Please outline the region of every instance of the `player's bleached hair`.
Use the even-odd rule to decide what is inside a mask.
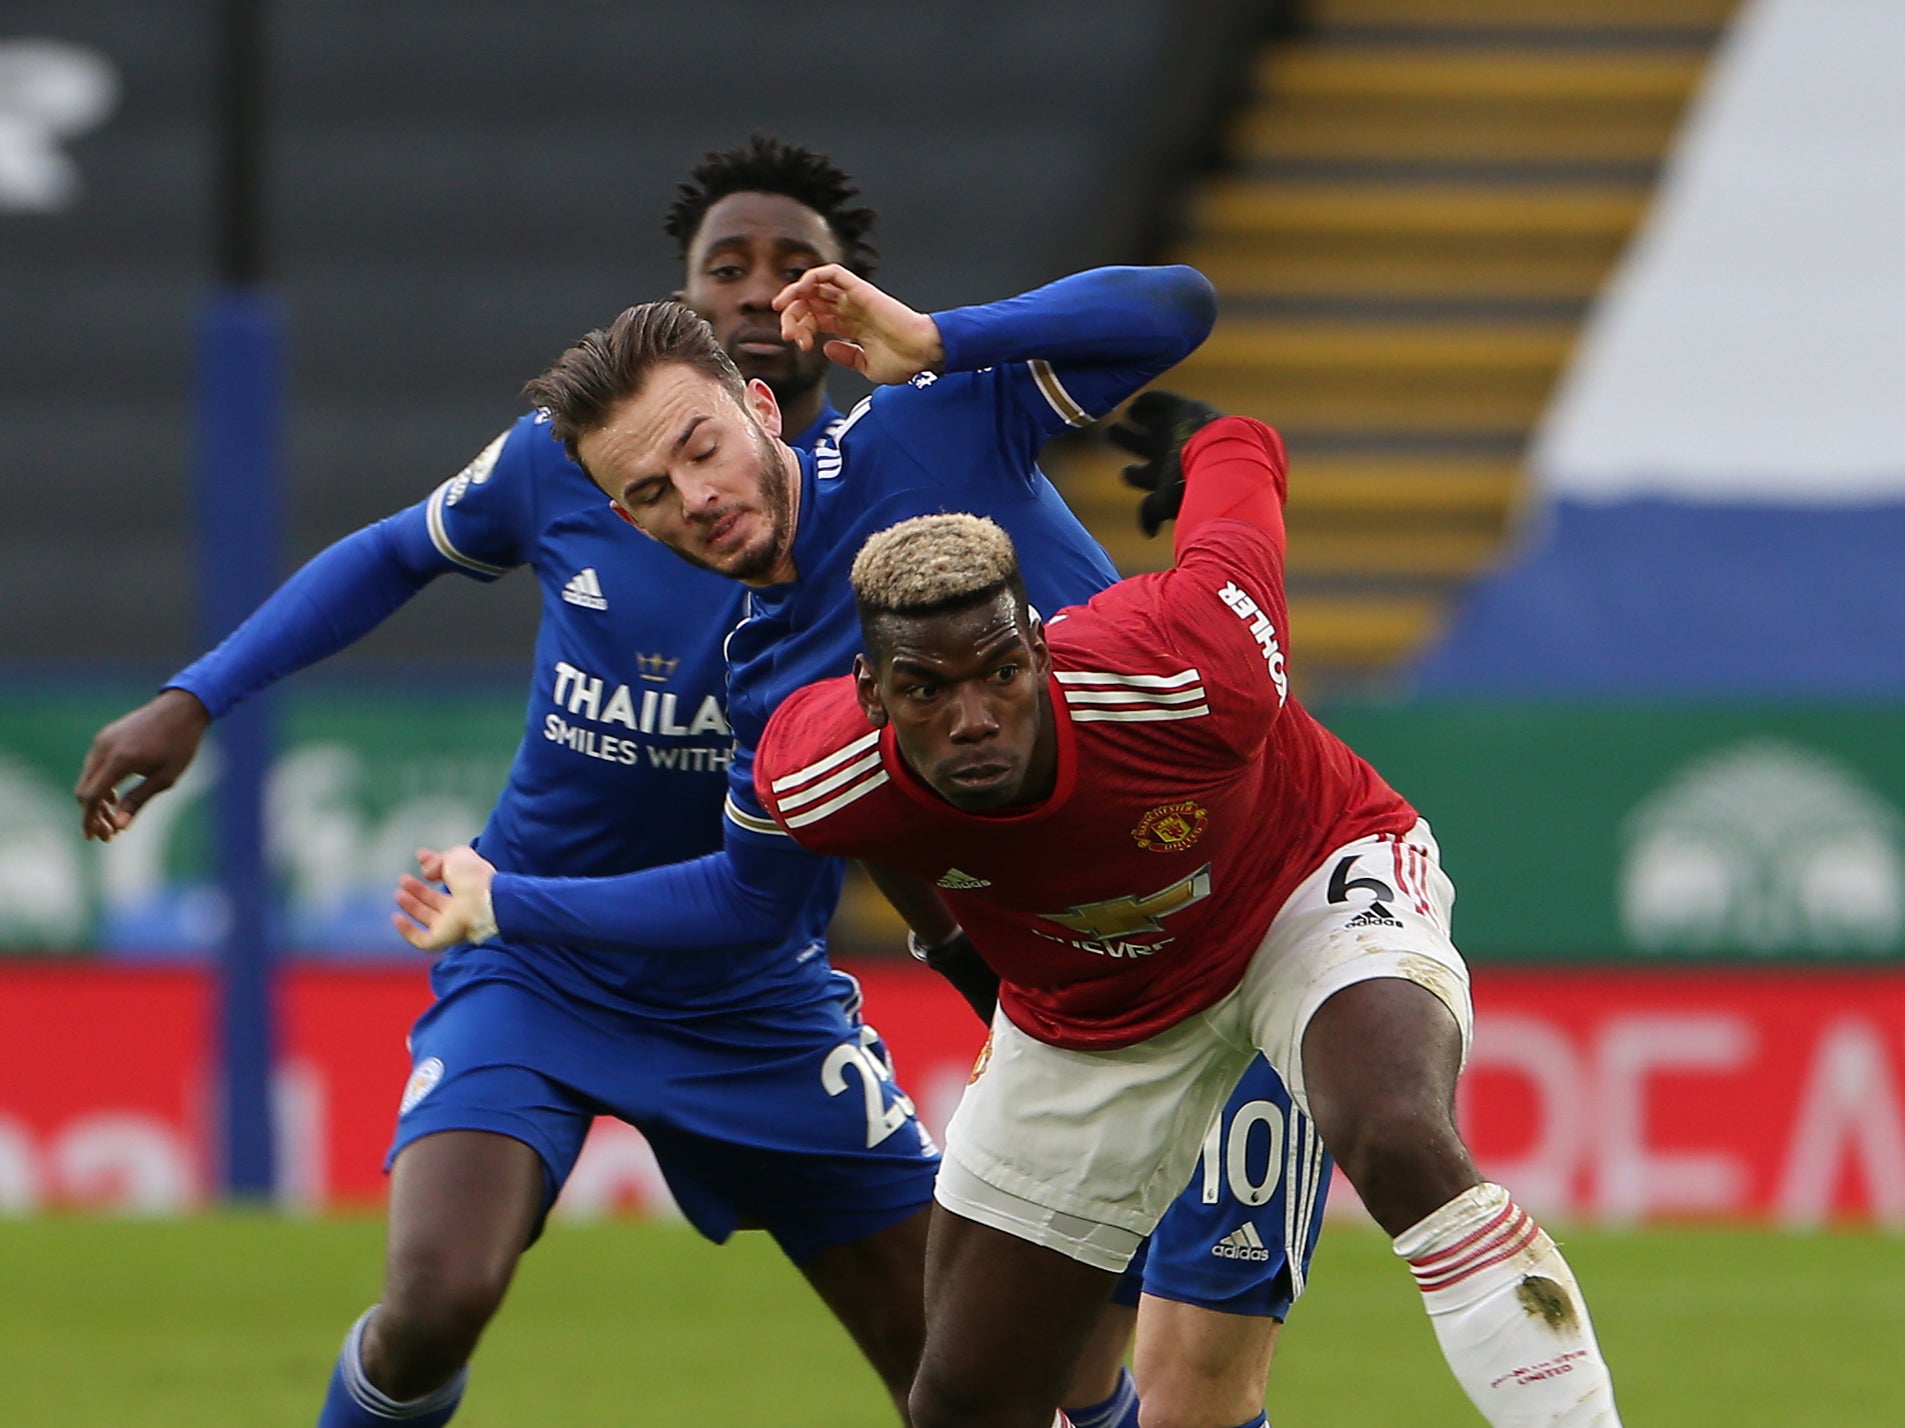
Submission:
[[[867,648],[877,656],[887,647],[882,628],[895,618],[908,619],[955,612],[983,604],[1009,591],[1022,621],[1027,607],[1023,581],[1010,536],[989,518],[961,513],[917,516],[877,532],[867,539],[853,562],[850,578]]]
[[[867,539],[852,564],[850,580],[857,602],[865,609],[886,613],[914,614],[965,603],[1005,588],[1018,574],[1017,556],[1007,533],[992,520],[968,513],[917,516],[875,533]]]
[[[823,153],[756,132],[743,144],[727,149],[706,152],[679,189],[663,221],[664,231],[675,240],[678,256],[685,259],[708,210],[719,200],[737,192],[761,192],[786,196],[819,214],[841,247],[843,265],[861,276],[871,278],[878,264],[879,252],[867,239],[878,216],[872,208],[851,204],[861,193],[851,178]]]
[[[747,384],[705,320],[688,307],[670,300],[642,304],[624,310],[607,328],[592,330],[559,356],[546,371],[523,386],[523,395],[550,414],[552,433],[580,465],[575,444],[581,435],[603,424],[610,408],[639,392],[652,370],[667,364],[685,365],[718,380],[739,399],[744,398]]]

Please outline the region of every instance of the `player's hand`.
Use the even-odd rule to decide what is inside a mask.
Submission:
[[[1138,519],[1146,536],[1154,536],[1165,521],[1177,517],[1184,490],[1181,462],[1181,449],[1197,431],[1223,414],[1204,402],[1154,388],[1139,395],[1106,434],[1112,443],[1142,459],[1122,468],[1124,482],[1147,493],[1139,504]]]
[[[956,929],[952,936],[931,947],[924,946],[916,937],[909,937],[909,949],[914,957],[944,978],[957,990],[983,1022],[990,1024],[996,1011],[999,977],[985,961],[968,935],[961,929]]]
[[[416,857],[422,877],[402,875],[393,895],[400,911],[392,915],[393,925],[410,945],[424,951],[440,951],[462,943],[484,941],[498,934],[489,894],[496,868],[466,844],[443,852],[419,847]]]
[[[783,289],[772,302],[781,315],[781,336],[807,351],[820,341],[826,357],[880,384],[900,384],[943,363],[944,351],[938,328],[930,316],[916,311],[839,264],[827,264],[809,270]]]
[[[95,737],[83,764],[75,792],[81,811],[83,836],[106,842],[129,827],[141,807],[153,796],[172,787],[192,762],[211,717],[196,697],[180,689],[167,689],[152,700],[105,727]],[[121,794],[117,786],[133,776],[141,780]]]

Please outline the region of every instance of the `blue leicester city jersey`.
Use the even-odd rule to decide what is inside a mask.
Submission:
[[[629,528],[551,436],[546,419],[532,413],[515,424],[426,500],[340,540],[305,564],[224,641],[167,683],[192,693],[216,719],[244,698],[332,654],[368,632],[433,580],[450,571],[489,581],[527,563],[539,578],[542,609],[524,736],[502,794],[478,842],[503,877],[610,879],[713,854],[723,846],[721,794],[733,754],[721,643],[743,613],[744,587],[692,567]],[[608,941],[559,931],[455,950],[437,966],[439,992],[475,975],[511,977],[612,1006],[685,1016],[769,1006],[829,991],[823,940],[828,902],[777,920],[775,937],[692,957],[655,952],[682,939],[643,935],[618,914]],[[839,415],[830,409],[794,441],[810,445]],[[700,928],[714,914],[692,913],[683,921]],[[821,875],[838,890],[839,869]]]
[[[594,878],[698,857],[721,847],[721,792],[734,757],[722,643],[743,616],[746,587],[693,566],[630,527],[551,436],[545,413],[525,416],[424,504],[430,537],[440,553],[476,579],[495,579],[517,564],[530,564],[539,582],[542,608],[524,732],[506,785],[476,846],[501,872]],[[837,871],[832,895],[786,930],[794,949],[737,949],[723,955],[646,954],[557,945],[537,946],[534,973],[576,983],[568,990],[694,1012],[767,1004],[826,975],[823,934],[837,891]],[[437,979],[445,988],[466,975],[530,970],[507,948],[459,948]],[[840,416],[830,408],[798,441],[813,440]]]
[[[719,793],[732,755],[721,644],[742,614],[741,590],[732,582],[693,567],[632,531],[550,435],[545,414],[526,415],[424,505],[430,536],[440,553],[477,579],[494,579],[519,565],[531,565],[540,586],[541,612],[524,734],[503,792],[481,836],[481,851],[502,871],[601,876],[699,855],[720,846]]]

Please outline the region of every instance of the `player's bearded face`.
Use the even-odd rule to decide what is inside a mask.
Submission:
[[[735,495],[717,505],[690,510],[678,535],[660,533],[662,540],[692,565],[744,582],[761,580],[774,570],[790,547],[793,533],[793,511],[790,485],[779,447],[751,418],[745,423],[745,435],[755,460],[749,478],[735,483]]]
[[[584,465],[632,523],[694,565],[734,579],[757,583],[792,578],[787,559],[793,538],[796,495],[790,477],[791,453],[777,442],[768,423],[779,419],[774,403],[757,382],[739,399],[715,379],[682,366],[658,369],[645,388],[614,411],[603,426],[580,436],[577,449]]]
[[[758,461],[759,492],[754,512],[759,530],[724,563],[707,562],[707,568],[741,581],[763,578],[778,564],[790,546],[793,534],[793,509],[787,472],[778,446],[751,418],[748,423]]]

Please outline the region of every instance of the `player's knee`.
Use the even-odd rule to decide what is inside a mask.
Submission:
[[[1277,1320],[1253,1320],[1267,1330],[1265,1338],[1241,1340],[1233,1333],[1174,1340],[1166,1345],[1168,1356],[1149,1354],[1141,1366],[1139,1428],[1234,1428],[1261,1413]]]
[[[380,1313],[381,1327],[396,1356],[454,1360],[458,1365],[468,1358],[482,1332],[499,1307],[514,1269],[514,1260],[488,1262],[447,1247],[431,1247],[393,1256],[387,1268],[385,1292]]]
[[[976,1420],[971,1415],[969,1405],[948,1394],[929,1372],[922,1370],[909,1391],[907,1405],[908,1417],[914,1428],[953,1428]]]
[[[908,1416],[913,1428],[994,1428],[1000,1425],[1016,1425],[1022,1421],[1030,1428],[1049,1428],[1051,1413],[1049,1409],[1025,1408],[1015,1414],[1014,1405],[1000,1397],[986,1395],[984,1386],[969,1382],[954,1384],[923,1369],[914,1382],[908,1401]]]

